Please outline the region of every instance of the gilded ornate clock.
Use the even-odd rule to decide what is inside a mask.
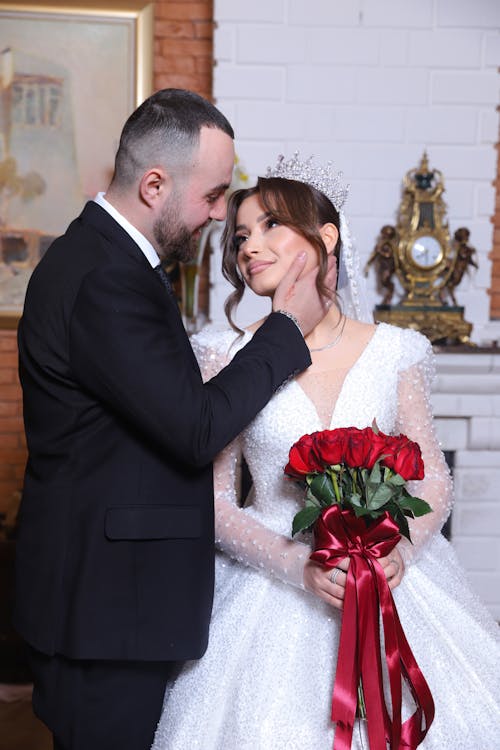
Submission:
[[[440,171],[429,169],[427,155],[424,153],[419,167],[411,170],[405,175],[403,183],[403,195],[396,227],[398,238],[395,257],[395,271],[407,293],[401,303],[408,304],[442,305],[439,295],[451,272],[453,256],[446,216],[446,208],[442,195],[444,191],[444,181]]]
[[[385,226],[367,265],[376,262],[378,267],[379,285],[387,288],[383,304],[376,307],[375,318],[401,326],[414,328],[423,331],[433,342],[468,343],[472,326],[463,319],[463,307],[449,306],[445,300],[451,288],[457,256],[457,241],[451,242],[446,213],[446,205],[443,199],[444,183],[442,173],[436,169],[430,169],[425,151],[419,166],[408,171],[403,180],[403,194],[395,227]],[[390,279],[395,273],[405,291],[398,305],[389,305],[395,288]]]

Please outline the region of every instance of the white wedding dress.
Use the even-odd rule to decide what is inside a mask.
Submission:
[[[310,551],[306,541],[290,541],[292,518],[303,505],[302,491],[282,473],[292,444],[304,434],[328,427],[369,426],[375,418],[382,432],[397,434],[402,432],[421,444],[426,474],[424,481],[413,483],[413,494],[426,498],[435,512],[410,522],[414,546],[400,542],[407,572],[393,595],[405,634],[435,699],[435,720],[421,747],[427,750],[500,750],[500,668],[498,627],[470,589],[450,545],[439,532],[451,505],[451,481],[433,431],[429,405],[429,385],[432,372],[432,353],[428,341],[418,333],[381,324],[351,370],[303,375],[281,387],[268,405],[221,456],[215,466],[217,552],[215,598],[208,650],[202,660],[185,664],[175,682],[167,689],[163,714],[157,729],[153,750],[332,750],[334,731],[330,715],[341,613],[302,589],[302,568]],[[249,332],[237,340],[235,332],[205,329],[192,340],[205,380],[215,375],[250,337]],[[245,454],[254,482],[251,505],[243,509],[237,506],[234,483],[240,450]],[[352,748],[369,750],[363,727],[355,727]],[[406,698],[403,719],[413,713],[413,703]]]

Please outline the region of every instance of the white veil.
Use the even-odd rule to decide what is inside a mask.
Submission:
[[[341,244],[338,277],[337,294],[341,303],[342,312],[348,317],[364,322],[373,323],[373,315],[368,306],[365,280],[362,274],[358,252],[354,244],[348,222],[342,209],[339,213],[340,221],[340,232]]]

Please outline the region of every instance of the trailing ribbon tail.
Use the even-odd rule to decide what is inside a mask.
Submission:
[[[361,677],[365,696],[370,750],[407,750],[415,750],[425,737],[434,717],[434,705],[431,693],[406,639],[389,586],[377,558],[387,556],[400,539],[397,526],[387,513],[369,527],[349,510],[341,510],[338,505],[332,505],[323,511],[315,526],[315,549],[310,558],[328,567],[333,567],[345,557],[351,557],[347,578],[331,715],[336,727],[333,750],[350,750],[357,705],[357,688]],[[389,677],[392,711],[390,716],[384,699],[379,622],[379,606],[381,611],[384,633],[385,656]],[[402,724],[402,682],[404,678],[417,705],[414,714]]]

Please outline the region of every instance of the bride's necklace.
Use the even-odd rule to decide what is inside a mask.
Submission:
[[[335,346],[341,339],[343,334],[346,321],[346,317],[344,314],[342,317],[342,322],[340,330],[336,337],[330,342],[320,347],[313,348],[309,348],[309,352],[318,352],[326,350],[331,348]]]

